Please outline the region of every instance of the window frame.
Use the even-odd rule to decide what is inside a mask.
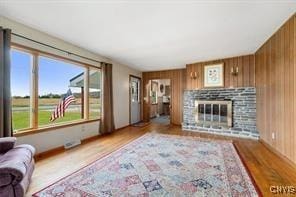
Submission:
[[[33,97],[33,90],[34,86],[33,81],[34,60],[34,55],[29,51],[25,49],[24,50],[20,50],[13,47],[11,47],[11,53],[14,49],[14,51],[17,51],[21,53],[27,54],[31,56],[30,68],[29,85],[29,94],[30,98],[29,103],[29,126],[26,128],[16,130],[18,131],[27,130],[31,130],[33,129],[34,115],[33,117],[34,110],[33,101],[32,95]],[[11,94],[11,103],[12,101],[12,96]],[[14,135],[14,132],[13,133]]]
[[[95,69],[101,72],[101,67],[82,62],[51,53],[43,51],[12,42],[11,46],[11,50],[15,50],[27,53],[32,55],[32,73],[30,81],[31,86],[30,93],[30,128],[15,130],[18,132],[12,134],[15,136],[22,136],[31,134],[35,134],[41,132],[48,131],[70,127],[77,125],[82,124],[93,122],[101,120],[101,113],[100,117],[93,119],[89,119],[89,72],[90,68]],[[84,104],[83,119],[76,120],[59,123],[53,125],[47,126],[38,127],[38,93],[39,89],[38,87],[39,83],[38,72],[39,68],[38,62],[39,56],[40,56],[72,64],[80,67],[85,68],[84,75],[85,73],[85,79],[84,83],[85,87],[84,96]],[[100,98],[102,98],[102,87],[101,87]],[[102,86],[102,76],[101,78],[101,86]],[[102,100],[101,102],[101,110],[102,108]]]
[[[88,91],[87,92],[88,96],[84,98],[88,100],[87,103],[87,107],[83,110],[88,110],[84,112],[86,113],[84,114],[87,114],[87,118],[88,120],[92,120],[96,118],[91,118],[91,112],[90,95],[90,90],[91,88],[89,87],[90,81],[90,71],[91,69],[96,70],[101,72],[101,79],[100,77],[101,82],[100,87],[101,85],[100,90],[100,118],[102,115],[102,107],[103,101],[102,103],[103,89],[103,80],[102,69],[93,69],[93,67],[88,67],[88,73],[87,71],[88,75],[87,78],[88,82],[87,87]]]

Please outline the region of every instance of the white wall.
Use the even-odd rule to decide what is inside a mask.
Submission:
[[[129,125],[129,74],[134,75],[140,77],[142,76],[141,72],[135,70],[123,65],[116,62],[112,62],[113,64],[113,88],[114,106],[114,114],[115,124],[116,128],[120,128]]]
[[[43,132],[38,133],[30,135],[23,136],[17,138],[17,144],[30,144],[34,146],[37,150],[37,153],[46,152],[44,151],[50,150],[54,148],[59,147],[64,145],[64,143],[70,142],[75,140],[80,139],[80,140],[88,138],[92,136],[98,135],[99,127],[99,122],[91,122],[93,123],[88,123],[74,126],[60,129]]]
[[[114,99],[114,109],[115,127],[118,128],[129,125],[129,75],[131,74],[141,76],[141,72],[135,70],[127,66],[114,62],[107,58],[59,39],[37,30],[0,16],[0,26],[12,29],[12,32],[23,35],[25,36],[53,46],[94,59],[110,63],[113,63],[113,77]],[[18,137],[18,143],[26,143],[34,145],[38,152],[43,152],[62,145],[66,142],[76,139],[84,139],[96,135],[98,132],[99,126],[99,122],[95,122],[62,129],[54,130],[26,136]],[[66,54],[32,42],[13,36],[11,41],[20,44],[62,56],[90,64],[99,66],[98,63],[87,60]]]

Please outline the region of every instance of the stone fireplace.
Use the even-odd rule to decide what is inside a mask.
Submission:
[[[203,132],[233,136],[241,137],[256,138],[256,140],[259,136],[256,126],[256,91],[254,87],[248,87],[244,88],[220,88],[212,89],[190,90],[184,91],[183,116],[182,130],[186,130]]]

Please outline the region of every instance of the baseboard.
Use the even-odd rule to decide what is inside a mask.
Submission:
[[[60,146],[55,148],[36,154],[34,157],[35,161],[36,161],[52,156],[66,151],[64,147],[65,146]],[[105,135],[95,135],[81,140],[81,144],[85,144],[89,142],[93,141]],[[121,127],[114,130],[114,132],[124,129],[130,126],[131,125],[127,125],[122,127]]]
[[[120,127],[118,128],[113,131],[118,131],[126,128],[132,125],[130,124],[127,125],[122,127]]]
[[[35,161],[41,160],[41,159],[49,157],[53,155],[58,154],[64,151],[65,151],[64,146],[60,146],[55,148],[36,154],[35,155],[34,157]]]
[[[288,158],[284,155],[269,144],[262,139],[260,137],[259,142],[261,143],[269,150],[273,153],[275,154],[287,163],[291,165],[292,167],[296,169],[296,163],[295,163]]]
[[[172,125],[181,127],[182,126],[182,124],[176,123],[169,123]],[[183,128],[181,128],[181,129],[182,129]]]
[[[54,155],[61,153],[67,150],[63,147],[65,146],[60,146],[55,148],[36,154],[34,157],[35,161],[37,161],[51,156]],[[99,135],[94,135],[96,136],[92,136],[81,140],[81,144],[85,144],[89,142],[93,141],[99,138],[101,136]]]
[[[142,120],[139,121],[134,123],[130,123],[129,127],[130,126],[143,122],[142,121]]]

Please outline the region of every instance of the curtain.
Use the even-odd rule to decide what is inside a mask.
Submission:
[[[102,91],[103,89],[102,96],[102,111],[100,127],[100,133],[103,134],[109,133],[113,132],[115,128],[114,123],[113,104],[113,94],[112,75],[112,64],[105,63],[101,63],[102,77],[102,82],[103,80],[102,87]]]
[[[12,125],[11,106],[11,102],[10,81],[10,56],[11,34],[11,30],[9,29],[4,29],[0,26],[0,137],[9,137],[13,135],[12,130]]]

